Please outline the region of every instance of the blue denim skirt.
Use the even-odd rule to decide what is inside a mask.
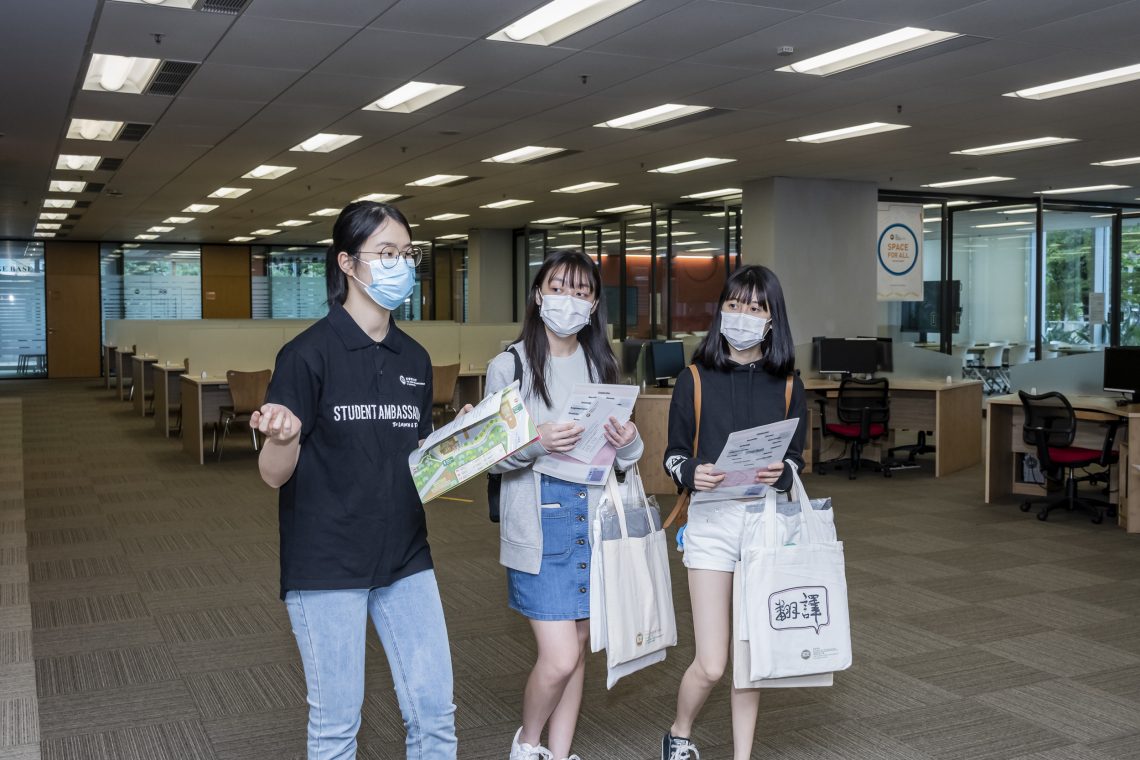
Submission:
[[[543,554],[539,574],[532,574],[507,568],[509,606],[528,618],[542,621],[589,619],[590,573],[589,501],[588,486],[541,475]]]

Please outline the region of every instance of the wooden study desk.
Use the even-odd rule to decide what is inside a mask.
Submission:
[[[183,409],[182,428],[182,449],[200,464],[205,463],[206,424],[216,425],[221,406],[228,405],[232,403],[226,376],[210,375],[204,378],[197,374],[182,374],[180,378],[180,391]]]
[[[130,386],[123,381],[132,379],[132,364],[131,359],[133,352],[129,350],[121,350],[117,348],[114,351],[114,365],[115,369],[117,394],[120,401],[127,400]]]
[[[890,430],[934,431],[934,452],[935,477],[942,477],[977,464],[981,459],[983,382],[976,380],[962,380],[952,381],[889,377]],[[812,395],[826,397],[829,402],[829,420],[835,420],[834,401],[838,394],[839,381],[822,378],[804,378],[812,429],[811,441],[805,445],[805,459],[810,463],[809,453],[815,449],[815,438],[818,433],[818,408]]]
[[[157,361],[157,357],[152,355],[136,354],[131,357],[131,374],[133,378],[134,389],[131,395],[133,407],[136,413],[145,417],[147,412],[146,395],[153,385],[153,373],[151,368]]]
[[[180,377],[187,370],[183,364],[155,363],[152,367],[152,375],[154,394],[154,419],[157,430],[166,437],[170,436],[173,429],[171,408],[180,404],[181,396],[181,384]]]
[[[1117,485],[1116,499],[1119,525],[1131,533],[1140,532],[1140,465],[1130,452],[1140,452],[1140,403],[1117,407],[1115,399],[1101,396],[1066,395],[1075,412],[1078,422],[1075,445],[1098,449],[1103,446],[1104,432],[1103,426],[1089,423],[1121,421],[1128,426],[1117,431],[1116,446],[1119,452],[1119,463],[1116,467]],[[1019,395],[1011,394],[989,399],[986,428],[985,501],[991,503],[1004,496],[1017,495],[1044,498],[1047,491],[1040,485],[1022,480],[1020,476],[1022,460],[1025,454],[1035,453],[1031,445],[1024,443],[1022,432],[1024,417]]]

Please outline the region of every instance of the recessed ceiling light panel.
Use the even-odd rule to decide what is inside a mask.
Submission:
[[[85,190],[88,183],[81,181],[49,180],[49,192],[79,193]]]
[[[694,199],[699,200],[737,195],[741,194],[742,190],[738,188],[721,188],[723,189],[707,191],[682,196],[683,199]]]
[[[468,178],[466,175],[459,175],[437,174],[407,183],[410,186],[427,186],[429,187],[442,186],[455,183]]]
[[[790,142],[823,143],[909,128],[909,125],[875,122],[862,124],[838,129],[789,139]]]
[[[561,193],[580,193],[615,186],[619,183],[613,182],[589,181],[552,190],[552,192]]]
[[[363,110],[403,113],[411,113],[452,94],[464,89],[463,86],[411,81],[362,108]]]
[[[998,182],[1009,181],[1015,179],[1011,177],[993,176],[981,177],[939,182],[921,185],[922,187],[939,188],[946,188]]]
[[[723,158],[704,157],[688,161],[661,167],[649,171],[652,173],[657,173],[678,174],[708,168],[719,165],[735,162],[736,159]]]
[[[75,139],[99,141],[114,141],[124,126],[124,122],[116,121],[85,119],[72,118],[66,135],[68,139]]]
[[[482,208],[497,209],[503,209],[528,204],[534,202],[530,200],[514,199],[507,199],[479,206]]]
[[[1038,100],[1051,98],[1132,81],[1140,78],[1140,64],[1128,66],[1019,90],[1004,94],[1004,96]]]
[[[292,151],[326,153],[333,151],[360,139],[360,135],[335,134],[330,133],[319,133],[289,149]]]
[[[1098,185],[1083,186],[1036,191],[1035,194],[1047,195],[1064,194],[1072,194],[1113,190],[1126,189],[1131,186],[1119,184],[1102,184]]]
[[[141,94],[149,84],[161,63],[160,59],[136,57],[129,57],[95,53],[92,57],[82,88],[87,90],[134,94]]]
[[[96,169],[102,158],[98,156],[65,154],[60,154],[57,160],[55,169],[59,170],[82,171],[91,171]]]
[[[1046,137],[1041,137],[1017,141],[952,151],[951,154],[977,156],[998,154],[1058,145],[1078,141],[1074,138]]]
[[[236,199],[249,192],[251,188],[226,187],[222,187],[209,194],[210,198]]]
[[[960,36],[956,33],[906,27],[831,51],[776,69],[777,71],[826,76],[902,54]]]
[[[552,0],[488,37],[489,40],[546,46],[578,32],[640,2],[640,0]]]
[[[709,106],[699,106],[667,103],[662,105],[640,111],[593,125],[596,127],[627,129],[639,129],[710,110]]]
[[[447,212],[448,213],[443,213],[432,216],[426,217],[426,220],[431,221],[448,221],[469,216],[468,214]]]
[[[534,146],[524,146],[483,160],[483,162],[516,164],[531,161],[564,152],[565,148]]]
[[[268,165],[259,165],[242,176],[242,178],[269,180],[276,179],[295,170],[296,167]]]
[[[183,213],[207,213],[217,209],[219,207],[214,204],[192,204],[183,209]]]

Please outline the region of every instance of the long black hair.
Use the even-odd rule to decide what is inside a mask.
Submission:
[[[326,280],[328,304],[342,304],[346,301],[348,285],[347,277],[340,267],[338,261],[339,253],[343,251],[355,257],[360,248],[377,229],[390,220],[399,224],[411,235],[411,228],[405,216],[394,206],[370,201],[356,201],[346,206],[339,214],[333,228],[332,242],[326,252]]]
[[[770,317],[770,326],[760,345],[762,353],[761,366],[769,373],[782,377],[794,372],[795,349],[789,324],[783,291],[775,274],[768,268],[756,264],[739,268],[728,278],[720,296],[713,320],[707,334],[694,351],[693,361],[710,370],[724,371],[730,368],[730,357],[726,343],[721,333],[722,309],[726,301],[735,300],[747,305],[755,300],[768,310]]]
[[[577,338],[584,352],[590,376],[595,382],[616,383],[618,378],[618,364],[607,338],[607,312],[599,269],[592,259],[580,251],[561,251],[546,258],[530,286],[527,297],[525,315],[519,340],[523,342],[532,380],[531,393],[538,395],[549,408],[553,404],[546,381],[546,368],[549,355],[549,343],[537,298],[543,283],[556,274],[560,276],[568,288],[588,288],[596,297],[596,306],[588,324],[577,333]]]

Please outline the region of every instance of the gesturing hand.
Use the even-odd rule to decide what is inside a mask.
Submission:
[[[266,403],[258,410],[253,412],[250,419],[250,425],[271,440],[281,443],[288,443],[298,437],[303,423],[286,407],[278,404]]]
[[[607,424],[604,425],[604,435],[606,439],[614,448],[619,449],[631,443],[635,438],[637,434],[637,429],[632,421],[622,424],[615,417],[611,416]]]
[[[698,465],[695,471],[694,476],[694,490],[701,491],[707,491],[715,489],[725,477],[724,472],[717,472],[714,465],[710,463]]]
[[[538,425],[541,443],[548,452],[557,453],[564,453],[572,450],[579,441],[584,428],[576,423],[570,422],[562,423],[549,422]]]

